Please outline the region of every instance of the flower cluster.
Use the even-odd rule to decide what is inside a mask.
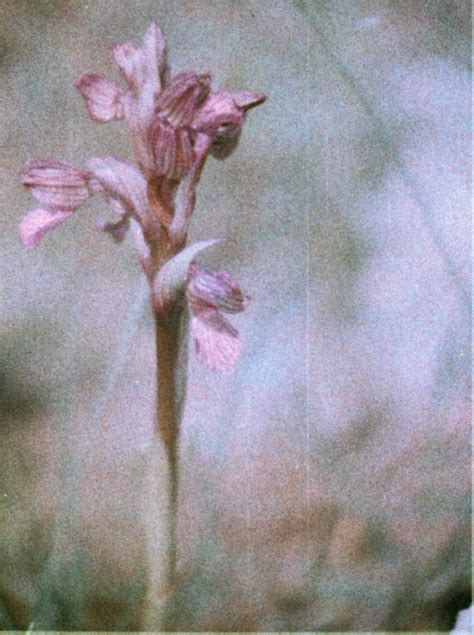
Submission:
[[[122,241],[131,226],[140,260],[152,288],[156,290],[155,280],[161,267],[184,250],[189,226],[195,203],[196,190],[204,164],[209,155],[223,160],[236,149],[248,110],[266,101],[264,95],[248,92],[212,91],[210,75],[191,72],[171,76],[163,34],[158,25],[152,23],[145,34],[141,46],[137,48],[130,43],[115,45],[112,50],[113,58],[125,82],[124,88],[99,75],[87,73],[74,84],[84,99],[90,118],[99,123],[125,120],[131,135],[136,166],[109,156],[88,158],[85,169],[79,169],[64,161],[29,161],[21,173],[22,183],[43,206],[28,213],[20,224],[21,239],[27,248],[36,247],[45,235],[68,219],[91,196],[102,192],[113,214],[112,220],[102,223],[101,228],[117,242]],[[228,274],[203,272],[192,262],[184,277],[188,282],[188,300],[192,315],[192,335],[201,359],[209,366],[219,370],[232,366],[240,350],[240,342],[236,332],[217,311],[242,311],[245,304],[243,296]],[[215,298],[210,301],[211,288]]]

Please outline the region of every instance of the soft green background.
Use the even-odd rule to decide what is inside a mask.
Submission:
[[[216,86],[265,92],[269,102],[250,114],[238,151],[226,162],[210,161],[202,178],[191,238],[230,236],[237,241],[207,257],[206,263],[230,270],[254,299],[247,313],[232,318],[247,343],[238,369],[216,377],[192,359],[189,398],[182,434],[181,579],[179,593],[181,629],[318,630],[433,629],[450,627],[448,605],[469,589],[469,410],[467,402],[469,323],[464,300],[469,278],[470,107],[469,102],[470,13],[469,2],[412,0],[250,1],[1,0],[2,26],[1,304],[0,329],[2,393],[0,397],[0,628],[26,628],[32,619],[40,628],[135,629],[144,576],[144,536],[140,497],[142,463],[150,440],[154,403],[154,350],[152,325],[131,243],[116,246],[93,227],[107,212],[104,202],[95,198],[32,253],[20,247],[17,223],[36,203],[19,185],[18,173],[28,158],[62,158],[80,166],[87,156],[109,154],[130,159],[124,126],[92,124],[73,83],[84,72],[98,72],[119,80],[108,51],[114,42],[138,41],[152,18],[160,23],[167,37],[172,70],[210,71]]]

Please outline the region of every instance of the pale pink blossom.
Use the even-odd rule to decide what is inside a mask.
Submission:
[[[248,300],[228,273],[211,273],[194,264],[188,269],[194,250],[216,242],[212,240],[185,247],[189,226],[196,202],[196,192],[202,171],[209,155],[223,160],[236,149],[248,110],[266,101],[263,95],[251,92],[211,91],[211,75],[188,72],[170,76],[164,37],[159,26],[152,22],[144,35],[141,45],[137,47],[130,43],[116,44],[111,53],[125,83],[120,87],[105,77],[92,73],[84,75],[74,84],[84,99],[90,118],[99,123],[123,120],[129,128],[136,165],[108,156],[87,158],[85,171],[62,161],[29,161],[21,174],[22,183],[41,204],[41,208],[32,211],[20,222],[20,234],[25,247],[36,247],[44,236],[64,222],[92,195],[103,194],[111,210],[113,219],[101,221],[97,225],[117,242],[121,242],[131,226],[138,257],[150,283],[156,315],[165,312],[187,281],[187,296],[191,315],[191,333],[201,361],[217,371],[232,367],[239,356],[242,344],[236,330],[221,314],[243,311]]]
[[[212,370],[220,372],[231,369],[236,363],[241,353],[242,343],[237,330],[219,312],[236,313],[241,312],[246,308],[249,298],[242,291],[229,273],[223,272],[210,273],[195,262],[189,268],[189,281],[186,294],[191,317],[191,337],[197,354],[202,362]]]

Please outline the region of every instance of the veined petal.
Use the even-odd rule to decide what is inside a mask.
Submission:
[[[204,269],[196,261],[191,263],[188,274],[189,281],[186,293],[189,308],[192,315],[191,326],[191,334],[196,351],[203,363],[213,370],[222,371],[232,368],[238,360],[242,346],[237,330],[220,314],[219,310],[235,313],[244,310],[247,305],[248,297],[243,293],[230,274],[223,272],[212,273]]]
[[[153,158],[153,173],[157,176],[165,176],[169,179],[174,180],[181,180],[189,171],[193,165],[194,155],[191,139],[187,130],[179,128],[175,128],[162,120],[158,117],[155,117],[148,132],[147,139],[150,153]]]
[[[96,179],[100,182],[108,194],[114,198],[118,198],[128,211],[132,212],[142,223],[146,224],[149,219],[147,201],[146,182],[144,177],[138,169],[128,163],[120,161],[110,156],[104,157],[92,157],[87,162],[88,168]]]
[[[56,210],[50,210],[39,208],[31,211],[23,218],[19,225],[19,231],[22,242],[25,247],[31,249],[36,247],[47,233],[55,229],[65,221],[72,215],[72,211]]]
[[[187,295],[188,301],[191,311],[198,311],[200,307],[205,305],[230,313],[235,313],[242,312],[246,307],[248,303],[249,297],[243,293],[238,285],[230,274],[224,271],[218,272],[210,272],[194,261],[189,268],[189,283],[187,291]]]
[[[66,162],[60,161],[34,160],[28,162],[25,168],[20,174],[23,185],[28,189],[35,198],[48,208],[55,208],[70,211],[74,210],[87,200],[91,194],[88,185],[88,174]]]
[[[94,121],[105,123],[114,120],[119,120],[123,118],[123,109],[121,100],[123,96],[123,92],[109,80],[98,75],[90,74],[85,74],[74,84],[84,98],[89,114]]]
[[[221,372],[232,369],[238,361],[243,345],[235,328],[214,309],[208,308],[191,317],[190,333],[196,352],[202,363],[214,371]]]
[[[210,85],[211,79],[209,75],[198,75],[194,73],[183,73],[174,77],[162,91],[157,102],[156,111],[160,116],[164,118],[173,126],[190,126],[197,111],[208,97],[210,90]]]

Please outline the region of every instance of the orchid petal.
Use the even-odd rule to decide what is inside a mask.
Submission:
[[[175,197],[175,209],[172,221],[169,230],[169,236],[175,246],[181,245],[185,240],[189,224],[193,211],[195,202],[196,190],[200,177],[212,143],[212,138],[207,135],[199,133],[195,140],[193,149],[195,158],[192,167],[179,184]]]
[[[187,130],[179,128],[175,128],[161,120],[159,117],[155,117],[147,136],[150,153],[153,158],[153,173],[157,176],[165,176],[171,180],[181,180],[189,171],[193,165],[194,155],[191,139]]]
[[[190,333],[196,352],[202,363],[214,371],[221,372],[228,370],[235,366],[240,356],[243,344],[235,328],[231,326],[229,322],[219,314],[217,310],[208,308],[193,316],[191,320]]]
[[[114,59],[127,82],[134,97],[133,108],[128,108],[133,111],[133,118],[140,121],[141,126],[148,124],[154,112],[155,100],[161,89],[161,81],[160,74],[165,73],[166,63],[166,53],[164,37],[159,25],[152,23],[145,33],[141,48],[136,48],[130,43],[115,45],[112,50]]]
[[[249,298],[242,291],[231,275],[225,271],[217,272],[211,272],[205,269],[198,264],[193,262],[190,267],[189,272],[189,276],[190,280],[187,291],[187,297],[191,311],[196,310],[205,305],[229,313],[237,313],[241,312],[246,308]]]
[[[122,91],[107,79],[98,75],[90,74],[85,74],[74,84],[86,101],[86,106],[90,116],[94,121],[104,123],[109,121],[122,119],[124,115],[121,101],[123,95]]]
[[[243,311],[247,304],[248,298],[243,293],[230,274],[223,272],[211,273],[193,261],[189,269],[189,281],[186,293],[189,308],[192,315],[191,326],[191,335],[198,355],[203,363],[213,370],[222,371],[232,368],[238,360],[242,346],[237,330],[220,314],[219,310],[235,313]]]
[[[239,126],[243,124],[245,119],[244,114],[234,101],[232,94],[226,91],[218,91],[212,93],[198,112],[197,112],[192,124],[193,129],[211,135],[216,133],[221,126]]]
[[[156,105],[157,112],[173,126],[186,126],[190,125],[197,111],[207,98],[210,91],[210,75],[198,75],[194,73],[183,73],[174,77],[163,90],[160,95]]]
[[[66,162],[45,160],[35,160],[28,162],[25,168],[20,174],[21,179],[23,184],[37,200],[47,207],[73,211],[88,199],[91,193],[88,187],[88,174]]]
[[[114,198],[118,198],[128,211],[133,212],[144,225],[149,221],[149,216],[147,202],[147,187],[145,178],[139,170],[133,166],[125,162],[120,161],[110,156],[104,157],[92,157],[87,161],[87,165],[92,174],[102,185],[108,194]]]
[[[72,215],[72,211],[54,210],[50,210],[39,208],[31,211],[23,218],[19,225],[19,230],[21,239],[24,246],[29,249],[33,249],[39,244],[46,234],[55,229],[65,221]]]

